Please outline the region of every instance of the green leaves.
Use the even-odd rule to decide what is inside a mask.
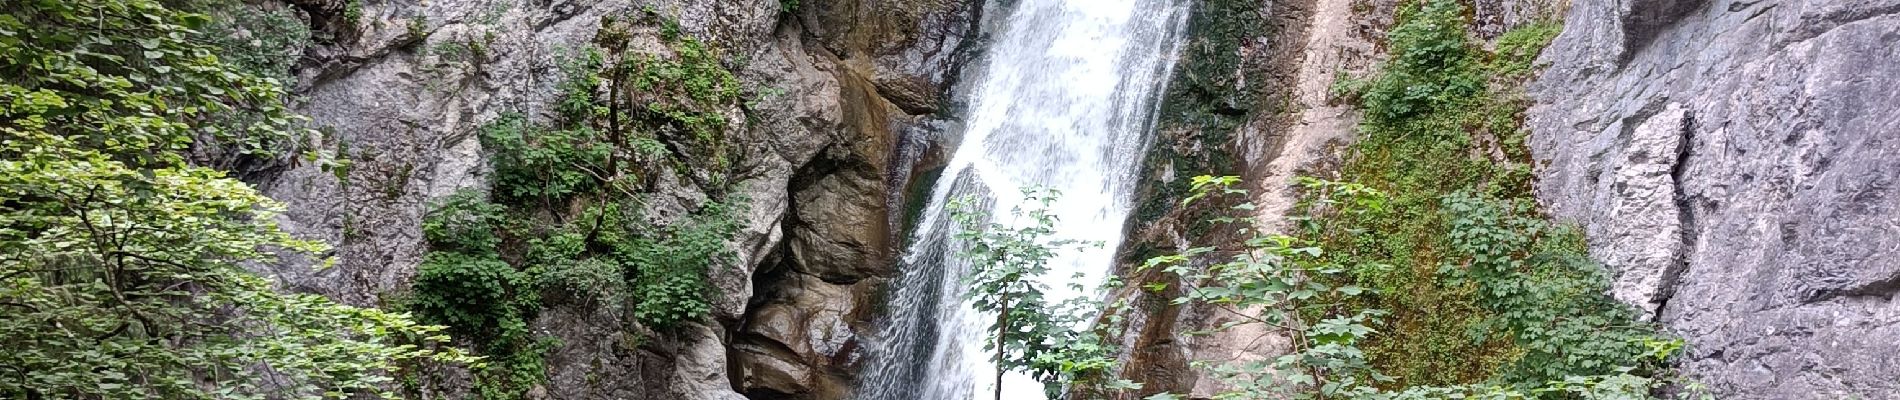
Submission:
[[[240,266],[275,262],[278,255],[314,256],[328,250],[323,244],[291,238],[273,223],[281,206],[220,171],[244,160],[281,156],[303,134],[301,118],[285,110],[276,80],[218,58],[223,48],[194,39],[210,27],[205,16],[183,12],[153,0],[12,1],[0,6],[0,73],[10,77],[0,83],[0,305],[0,363],[20,373],[17,379],[0,380],[0,398],[205,399],[394,397],[385,384],[406,364],[421,360],[468,363],[474,359],[443,347],[442,327],[419,325],[404,315],[340,305],[318,296],[285,294]]]
[[[1426,114],[1458,107],[1485,90],[1485,82],[1476,64],[1478,51],[1468,40],[1464,29],[1467,24],[1462,1],[1416,1],[1404,6],[1399,16],[1400,22],[1388,34],[1391,59],[1384,64],[1379,76],[1368,83],[1361,96],[1370,125],[1406,125]]]
[[[490,160],[495,170],[494,184],[498,201],[507,204],[528,204],[533,202],[562,200],[579,193],[592,191],[617,174],[607,170],[609,158],[615,150],[611,143],[604,143],[601,133],[586,127],[570,129],[556,129],[531,124],[521,115],[505,114],[483,127],[481,133],[482,145],[492,153]]]
[[[1290,353],[1270,361],[1217,365],[1209,371],[1233,389],[1217,395],[1222,399],[1336,398],[1376,392],[1361,376],[1383,376],[1372,370],[1365,354],[1356,344],[1378,331],[1370,326],[1384,313],[1379,310],[1364,310],[1351,314],[1330,316],[1304,325],[1297,318],[1298,309],[1331,310],[1339,308],[1338,299],[1355,297],[1368,291],[1356,286],[1336,287],[1319,278],[1343,273],[1346,269],[1326,261],[1323,250],[1295,237],[1259,233],[1248,213],[1253,209],[1237,177],[1201,177],[1194,178],[1192,199],[1220,199],[1240,202],[1230,211],[1241,215],[1231,218],[1211,218],[1210,222],[1230,227],[1242,237],[1237,248],[1195,247],[1179,254],[1159,256],[1148,260],[1142,268],[1168,265],[1166,271],[1180,276],[1186,292],[1173,303],[1211,305],[1239,318],[1216,328],[1216,332],[1254,325],[1294,335],[1294,346]],[[1339,195],[1331,204],[1346,212],[1360,212],[1362,207],[1383,207],[1383,193],[1355,184],[1307,179],[1301,183],[1311,189]],[[1190,261],[1207,261],[1203,267],[1193,267]],[[1227,261],[1206,260],[1218,254]]]
[[[746,200],[726,197],[730,166],[724,136],[730,127],[726,114],[738,105],[738,80],[722,66],[718,52],[683,34],[654,12],[632,18],[604,17],[593,48],[581,50],[561,62],[560,98],[548,123],[529,122],[529,116],[505,114],[483,127],[480,138],[494,168],[492,203],[473,191],[445,198],[426,218],[422,227],[431,244],[431,276],[418,278],[412,302],[420,314],[476,335],[470,339],[497,363],[483,371],[478,390],[484,398],[518,398],[543,379],[542,351],[548,346],[525,329],[544,305],[563,304],[596,309],[615,317],[629,317],[643,327],[665,332],[705,318],[713,307],[708,272],[738,260],[729,241],[740,229],[739,212],[730,206]],[[648,192],[667,174],[695,183],[715,199],[684,215],[657,218],[642,213]],[[671,55],[629,51],[636,23],[661,23]]]
[[[477,254],[494,252],[501,239],[497,234],[504,220],[504,207],[488,202],[480,192],[465,189],[439,201],[423,219],[422,229],[426,240],[439,248]]]
[[[1046,298],[1047,286],[1039,281],[1049,272],[1048,264],[1060,250],[1100,245],[1052,238],[1057,217],[1048,210],[1060,193],[1041,188],[1023,188],[1022,205],[1011,210],[1016,225],[993,222],[991,216],[979,210],[974,198],[955,199],[950,203],[951,217],[962,228],[953,236],[963,246],[957,258],[970,264],[967,296],[977,310],[999,316],[991,326],[986,349],[993,351],[998,368],[1024,372],[1051,386],[1050,398],[1058,398],[1064,388],[1095,385],[1092,389],[1116,391],[1140,388],[1137,383],[1102,377],[1116,364],[1111,350],[1094,330],[1076,330],[1078,326],[1119,306],[1104,306],[1089,298],[1076,298],[1052,305]]]
[[[1521,349],[1514,360],[1482,384],[1441,386],[1413,385],[1392,392],[1384,389],[1398,380],[1381,372],[1363,346],[1382,337],[1378,327],[1389,313],[1364,297],[1411,296],[1403,286],[1390,295],[1359,286],[1361,273],[1390,273],[1394,268],[1377,262],[1362,247],[1329,253],[1308,242],[1289,236],[1258,234],[1246,218],[1216,219],[1219,223],[1239,225],[1235,232],[1254,235],[1235,248],[1197,247],[1179,254],[1154,257],[1142,265],[1143,270],[1160,267],[1181,277],[1186,292],[1173,303],[1218,307],[1237,319],[1218,326],[1217,331],[1257,325],[1293,335],[1291,351],[1272,360],[1202,366],[1231,388],[1215,397],[1223,399],[1647,399],[1650,391],[1670,380],[1656,370],[1682,343],[1658,338],[1654,328],[1635,323],[1626,309],[1606,296],[1603,273],[1573,246],[1580,240],[1538,218],[1532,203],[1506,201],[1466,191],[1445,195],[1432,216],[1447,222],[1445,234],[1417,240],[1446,248],[1443,267],[1435,269],[1456,286],[1474,288],[1472,301],[1490,314],[1476,318],[1479,340],[1499,334]],[[1326,229],[1391,218],[1390,199],[1382,192],[1363,185],[1305,178],[1298,181],[1307,191],[1306,210],[1325,213],[1307,223],[1322,239]],[[1196,199],[1247,198],[1246,193],[1229,189],[1238,179],[1195,178]]]
[[[465,190],[439,201],[422,225],[431,245],[404,306],[424,320],[449,326],[457,337],[465,338],[493,362],[477,371],[482,377],[476,387],[484,399],[518,398],[545,378],[543,354],[551,345],[528,328],[546,304],[564,303],[605,310],[608,315],[630,315],[643,326],[664,331],[705,317],[711,310],[708,270],[735,257],[727,242],[739,227],[732,207],[713,202],[674,226],[655,226],[645,221],[633,199],[616,198],[619,192],[585,193],[593,202],[562,222],[550,221],[541,209],[501,206],[484,200],[479,192]]]
[[[1447,210],[1451,230],[1446,237],[1465,267],[1447,269],[1447,278],[1474,286],[1477,301],[1493,315],[1477,327],[1502,332],[1526,352],[1499,375],[1504,380],[1529,386],[1570,376],[1592,376],[1609,374],[1619,367],[1653,366],[1645,357],[1644,343],[1658,343],[1656,328],[1636,321],[1634,311],[1604,295],[1609,289],[1606,272],[1576,248],[1560,244],[1578,242],[1577,233],[1552,228],[1525,206],[1460,191],[1446,197],[1442,209]]]

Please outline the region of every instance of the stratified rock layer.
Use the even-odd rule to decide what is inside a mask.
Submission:
[[[1550,66],[1532,90],[1539,104],[1529,113],[1533,151],[1541,162],[1539,196],[1555,216],[1581,223],[1590,237],[1593,254],[1616,272],[1614,296],[1636,306],[1690,341],[1684,369],[1726,399],[1900,398],[1900,237],[1900,49],[1900,0],[1618,1],[1595,0],[1575,2],[1563,33],[1542,57]]]

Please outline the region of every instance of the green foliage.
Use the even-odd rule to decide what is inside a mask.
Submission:
[[[1106,311],[1087,298],[1072,299],[1051,305],[1046,296],[1048,286],[1040,280],[1048,273],[1048,262],[1063,248],[1101,245],[1052,238],[1056,217],[1048,211],[1058,193],[1048,189],[1026,188],[1023,192],[1024,205],[1012,209],[1012,215],[1021,226],[990,221],[991,215],[977,210],[974,198],[955,199],[950,205],[953,218],[962,229],[954,236],[963,246],[957,257],[971,264],[971,272],[967,278],[968,296],[977,311],[998,316],[990,326],[986,349],[993,352],[998,376],[1008,370],[1024,372],[1047,385],[1049,399],[1059,398],[1063,388],[1079,385],[1098,385],[1111,390],[1139,388],[1131,382],[1102,378],[1115,364],[1111,352],[1094,329],[1076,330],[1090,317],[1102,314]],[[1071,288],[1080,292],[1083,288],[1078,284]]]
[[[634,20],[604,18],[597,39],[600,48],[580,51],[563,62],[561,68],[566,78],[559,86],[562,95],[555,107],[559,117],[550,125],[535,125],[518,115],[507,115],[488,125],[482,132],[483,145],[494,152],[498,200],[509,205],[532,201],[560,201],[576,194],[607,190],[634,192],[651,185],[668,166],[703,187],[721,189],[732,166],[726,136],[731,128],[725,113],[740,105],[740,87],[735,76],[721,65],[719,53],[696,39],[674,32],[664,36],[672,55],[634,54],[627,51],[638,23],[671,23],[651,11]],[[706,170],[709,176],[702,176],[686,169]]]
[[[1362,140],[1353,144],[1339,178],[1389,195],[1384,207],[1353,212],[1334,201],[1338,190],[1308,181],[1300,224],[1305,235],[1327,249],[1326,262],[1343,266],[1346,273],[1314,276],[1317,282],[1368,287],[1368,295],[1338,298],[1333,307],[1301,311],[1309,321],[1368,310],[1387,311],[1382,333],[1362,342],[1372,369],[1395,376],[1395,382],[1379,385],[1398,398],[1437,398],[1454,393],[1483,398],[1568,398],[1576,393],[1552,389],[1552,383],[1580,379],[1596,382],[1661,381],[1666,369],[1660,358],[1646,357],[1648,344],[1671,342],[1608,296],[1605,271],[1589,260],[1579,233],[1546,222],[1530,193],[1529,154],[1523,147],[1520,119],[1525,104],[1515,87],[1532,72],[1531,61],[1560,28],[1550,23],[1531,24],[1503,35],[1495,52],[1485,52],[1465,38],[1466,15],[1459,2],[1437,1],[1408,4],[1388,38],[1392,58],[1377,75],[1360,81],[1342,76],[1334,90],[1359,101],[1366,113]],[[1645,390],[1625,392],[1646,397]]]
[[[1186,293],[1174,301],[1178,304],[1193,303],[1214,306],[1243,319],[1214,329],[1225,330],[1258,323],[1293,335],[1291,353],[1274,359],[1232,364],[1198,364],[1232,387],[1215,397],[1221,399],[1302,399],[1363,398],[1379,393],[1372,383],[1392,380],[1374,369],[1359,344],[1376,331],[1371,327],[1385,310],[1367,309],[1339,312],[1341,301],[1367,294],[1369,290],[1355,285],[1334,285],[1324,277],[1344,275],[1350,267],[1329,262],[1321,249],[1294,237],[1259,233],[1247,218],[1221,217],[1210,220],[1245,239],[1238,248],[1194,247],[1177,254],[1151,258],[1140,269],[1160,268],[1180,277]],[[1334,194],[1326,199],[1346,213],[1378,212],[1387,205],[1382,192],[1356,184],[1305,180],[1306,185]],[[1225,197],[1246,198],[1246,192],[1236,188],[1239,178],[1202,176],[1192,179],[1193,193],[1185,202]],[[1203,267],[1191,261],[1218,254],[1225,259]],[[1254,209],[1254,204],[1243,202],[1231,207],[1240,212]],[[1301,320],[1303,310],[1320,311],[1319,315]]]
[[[429,26],[429,22],[427,17],[422,15],[416,15],[409,18],[407,22],[406,29],[408,36],[412,40],[421,41],[426,39],[430,35]]]
[[[491,254],[467,254],[455,252],[438,251],[429,253],[420,265],[412,288],[409,309],[428,322],[449,326],[452,334],[486,344],[489,354],[497,353],[494,349],[511,349],[529,338],[527,326],[538,306],[539,300],[524,273]]]
[[[625,268],[621,262],[607,257],[585,258],[587,241],[585,237],[576,232],[561,232],[530,241],[530,264],[540,266],[539,284],[550,291],[564,297],[562,301],[596,307],[617,315],[622,312],[632,294],[628,287]]]
[[[225,49],[197,40],[215,27],[209,17],[148,0],[0,2],[0,76],[0,156],[0,311],[0,364],[10,378],[0,381],[0,398],[214,399],[395,397],[384,389],[403,363],[420,360],[474,361],[456,351],[438,351],[442,328],[419,325],[404,315],[340,305],[318,296],[277,293],[271,282],[245,271],[243,264],[272,262],[277,254],[313,255],[327,250],[323,244],[291,238],[272,222],[282,206],[223,173],[187,160],[217,164],[221,156],[275,157],[303,135],[300,118],[286,111],[277,81],[246,65],[219,58]]]
[[[363,7],[362,0],[347,0],[343,13],[345,20],[352,24],[356,24],[360,23],[363,16]]]
[[[740,227],[732,209],[724,204],[711,203],[676,225],[656,227],[644,222],[633,202],[603,203],[582,208],[580,214],[563,222],[547,221],[543,210],[522,206],[508,207],[486,202],[477,192],[464,191],[440,201],[424,220],[424,231],[433,248],[419,268],[406,306],[424,320],[449,326],[457,337],[467,338],[491,361],[476,371],[483,377],[477,387],[484,399],[516,399],[545,378],[543,353],[554,345],[528,329],[538,313],[552,300],[602,309],[615,316],[626,308],[639,324],[664,331],[703,317],[710,311],[708,269],[736,259],[727,241]],[[506,243],[530,237],[518,252]],[[612,192],[588,194],[611,198]]]
[[[1399,17],[1401,22],[1391,30],[1388,37],[1391,59],[1385,64],[1380,76],[1367,84],[1362,96],[1369,126],[1403,126],[1421,115],[1458,107],[1484,91],[1486,82],[1477,67],[1478,52],[1466,37],[1464,8],[1459,1],[1417,1],[1406,7]]]
[[[233,5],[195,40],[213,44],[221,50],[218,54],[229,63],[258,76],[274,79],[280,85],[289,85],[291,68],[311,41],[311,34],[307,25],[298,19],[293,10],[285,8],[265,9],[242,5]]]
[[[1561,32],[1562,26],[1555,22],[1539,21],[1506,32],[1497,39],[1495,52],[1487,69],[1494,75],[1509,79],[1523,79],[1535,69],[1533,63],[1543,48]]]
[[[484,147],[490,151],[497,199],[507,204],[524,204],[535,201],[559,201],[580,192],[591,192],[600,186],[602,173],[613,150],[611,144],[599,142],[599,133],[585,126],[572,129],[552,129],[532,125],[521,115],[507,114],[483,127],[480,137]]]
[[[799,8],[800,4],[799,0],[780,0],[781,10],[782,13],[791,13],[796,12]]]
[[[1490,66],[1525,66],[1557,28],[1550,24],[1533,24],[1503,35],[1511,42],[1497,53],[1482,52],[1464,38],[1464,14],[1455,1],[1410,5],[1390,38],[1393,60],[1378,74],[1362,81],[1343,77],[1335,88],[1358,93],[1367,116],[1362,140],[1353,145],[1340,178],[1391,193],[1391,207],[1377,212],[1354,214],[1329,213],[1330,205],[1309,203],[1301,228],[1330,250],[1337,263],[1366,266],[1354,269],[1342,280],[1375,289],[1378,294],[1349,302],[1352,306],[1392,311],[1386,334],[1365,344],[1375,365],[1398,378],[1401,385],[1454,385],[1490,380],[1526,357],[1528,350],[1496,322],[1496,303],[1483,300],[1484,282],[1453,278],[1473,255],[1453,245],[1454,225],[1445,198],[1459,192],[1498,199],[1525,218],[1538,218],[1534,210],[1517,208],[1530,200],[1529,152],[1523,148],[1519,123],[1524,104],[1514,87],[1526,74],[1501,71]],[[1495,248],[1520,259],[1584,259],[1581,246],[1567,246],[1555,229],[1541,228],[1515,231]],[[1576,287],[1585,273],[1544,275],[1576,278],[1539,284]],[[1553,375],[1517,377],[1525,384],[1540,384]],[[1588,271],[1597,267],[1572,262],[1569,270]],[[1407,97],[1406,92],[1422,88],[1423,95]]]
[[[501,241],[496,232],[504,217],[504,207],[487,202],[478,191],[462,190],[440,201],[424,218],[422,228],[425,237],[436,249],[478,254],[494,252]]]
[[[0,97],[7,99],[5,114],[16,137],[28,140],[54,140],[63,145],[93,150],[134,167],[183,164],[187,149],[257,156],[272,156],[284,153],[304,131],[293,128],[303,119],[285,110],[281,88],[270,80],[225,63],[216,55],[223,49],[190,40],[211,23],[205,15],[174,11],[152,0],[97,0],[69,2],[9,2],[0,16],[0,71],[12,78],[0,86]],[[192,125],[193,121],[231,119],[246,115],[242,125]],[[213,140],[194,141],[201,135]]]
[[[1490,315],[1472,327],[1475,332],[1504,332],[1521,350],[1520,357],[1497,375],[1502,381],[1539,383],[1560,380],[1568,376],[1605,375],[1618,368],[1661,366],[1636,364],[1648,350],[1643,345],[1658,340],[1654,327],[1636,323],[1634,311],[1603,294],[1609,291],[1607,272],[1580,252],[1581,238],[1576,232],[1557,229],[1534,214],[1534,205],[1527,199],[1513,203],[1461,192],[1446,196],[1442,208],[1450,219],[1448,242],[1461,265],[1441,266],[1441,274],[1455,284],[1471,284],[1478,302]]]
[[[1525,375],[1504,375],[1491,382],[1446,385],[1408,385],[1392,390],[1381,388],[1397,380],[1382,373],[1362,346],[1378,338],[1387,310],[1366,307],[1360,298],[1392,294],[1354,285],[1352,271],[1388,267],[1360,264],[1353,258],[1330,254],[1302,239],[1256,232],[1246,217],[1213,219],[1246,238],[1238,247],[1199,247],[1149,260],[1141,269],[1161,268],[1180,277],[1187,290],[1176,302],[1213,306],[1241,319],[1219,327],[1215,331],[1259,324],[1293,336],[1291,353],[1269,360],[1226,364],[1198,363],[1230,387],[1216,399],[1340,399],[1373,400],[1468,398],[1479,399],[1649,399],[1652,391],[1681,380],[1656,368],[1681,349],[1681,341],[1661,338],[1645,327],[1625,324],[1622,332],[1604,330],[1603,320],[1630,319],[1601,291],[1601,276],[1589,276],[1597,286],[1536,288],[1545,275],[1525,276],[1524,270],[1538,270],[1521,254],[1533,239],[1517,234],[1522,230],[1549,229],[1545,222],[1527,215],[1511,216],[1491,200],[1455,195],[1446,200],[1460,229],[1451,235],[1459,248],[1468,252],[1469,272],[1457,279],[1484,280],[1481,303],[1499,310],[1510,308],[1492,303],[1518,305],[1499,314],[1516,314],[1496,321],[1517,324],[1508,329],[1521,344],[1552,345],[1565,353],[1556,357],[1525,356],[1523,366],[1558,369],[1535,369]],[[1357,184],[1304,178],[1301,182],[1313,195],[1308,206],[1336,215],[1367,217],[1380,215],[1394,205],[1383,191]],[[1195,177],[1189,202],[1225,197],[1248,198],[1247,192],[1235,188],[1238,178]],[[1231,206],[1237,215],[1248,215],[1255,208],[1250,202]],[[1227,259],[1207,265],[1196,264],[1211,255]],[[1553,263],[1548,269],[1562,273],[1579,272]],[[1544,381],[1536,374],[1546,372],[1564,374]],[[1693,385],[1688,396],[1698,394]]]
[[[1340,75],[1333,88],[1340,97],[1359,102],[1366,114],[1362,138],[1351,147],[1337,182],[1301,178],[1304,195],[1297,220],[1302,238],[1261,236],[1246,222],[1231,230],[1247,240],[1236,248],[1201,247],[1153,259],[1143,268],[1162,268],[1182,278],[1183,294],[1176,302],[1217,306],[1243,319],[1220,329],[1263,324],[1295,335],[1293,352],[1277,359],[1231,365],[1203,365],[1236,389],[1218,398],[1485,399],[1646,399],[1657,388],[1684,382],[1667,370],[1667,359],[1682,343],[1665,337],[1608,296],[1605,271],[1588,259],[1580,234],[1545,221],[1530,193],[1529,157],[1519,125],[1525,103],[1515,86],[1531,74],[1536,53],[1560,30],[1555,24],[1531,24],[1503,35],[1492,53],[1467,40],[1465,13],[1459,2],[1435,1],[1406,4],[1388,42],[1392,57],[1377,74],[1362,80]],[[1200,177],[1190,182],[1189,202],[1245,197],[1234,178]],[[1213,217],[1208,220],[1225,230],[1236,219]],[[1244,215],[1254,206],[1240,202],[1235,213]]]
[[[646,194],[666,170],[697,181],[696,167],[711,167],[713,176],[724,175],[725,160],[698,166],[721,148],[727,125],[721,112],[738,104],[737,80],[719,65],[717,53],[672,28],[663,36],[674,52],[670,57],[625,54],[634,26],[614,18],[604,18],[596,47],[578,51],[560,63],[564,78],[551,120],[540,125],[519,114],[505,114],[482,128],[479,136],[493,166],[492,202],[476,191],[466,191],[441,200],[422,223],[432,248],[415,282],[409,305],[421,315],[448,325],[494,361],[478,371],[478,393],[484,399],[517,399],[545,378],[544,352],[554,345],[527,329],[544,306],[567,304],[630,318],[641,326],[665,332],[706,317],[711,310],[709,270],[738,260],[728,242],[740,227],[735,205],[745,198],[720,198],[726,189],[722,181],[696,182],[716,198],[669,224],[656,224],[642,212]],[[445,58],[456,52],[480,50],[438,46],[434,49]]]
[[[649,9],[637,18],[625,20],[605,18],[595,41],[612,55],[601,73],[610,92],[607,101],[609,130],[616,131],[631,128],[650,133],[646,136],[614,134],[615,137],[646,138],[655,142],[668,141],[680,146],[679,157],[687,160],[699,158],[710,160],[713,168],[723,170],[729,162],[726,138],[729,123],[726,113],[741,104],[741,88],[735,75],[722,65],[720,52],[700,41],[679,31],[677,22]],[[638,54],[626,51],[636,25],[656,23],[661,26],[661,36],[672,55]]]
[[[640,237],[631,232],[624,233],[625,241],[610,244],[616,255],[634,274],[629,282],[633,291],[641,294],[633,307],[634,316],[643,324],[663,329],[703,317],[710,311],[711,304],[708,298],[711,289],[706,278],[710,268],[734,261],[735,255],[726,241],[738,231],[739,225],[734,212],[726,205],[714,203],[708,205],[692,218],[672,228],[670,234],[658,238]]]
[[[539,279],[528,270],[519,269],[499,257],[500,233],[508,221],[505,208],[487,201],[479,192],[463,190],[438,202],[424,218],[423,231],[432,246],[417,270],[410,292],[402,306],[424,321],[447,326],[456,337],[470,341],[488,361],[476,367],[477,379],[476,390],[482,399],[520,399],[529,387],[543,380],[545,343],[529,329],[541,306]]]

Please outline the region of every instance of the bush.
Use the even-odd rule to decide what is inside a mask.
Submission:
[[[503,219],[504,207],[488,202],[480,192],[464,189],[440,201],[424,216],[422,228],[426,240],[437,250],[459,251],[477,254],[494,252],[501,239],[496,233]]]
[[[426,321],[448,326],[453,334],[476,341],[492,348],[514,344],[525,338],[527,323],[538,299],[520,271],[492,254],[475,255],[438,251],[429,253],[418,267],[408,308]]]
[[[1362,98],[1369,125],[1405,125],[1425,114],[1451,109],[1484,92],[1485,82],[1476,67],[1476,51],[1465,35],[1464,7],[1457,1],[1418,1],[1407,7],[1399,17],[1401,21],[1389,34],[1389,46],[1392,58],[1385,64],[1380,75],[1365,88]]]
[[[612,174],[604,169],[613,148],[599,140],[597,132],[584,127],[571,130],[553,129],[532,124],[520,115],[508,114],[485,126],[481,132],[482,145],[491,153],[490,159],[495,171],[493,182],[498,199],[505,204],[522,205],[544,200],[563,200],[576,194],[590,192],[598,188],[602,179]]]
[[[277,263],[279,253],[319,258],[330,250],[326,244],[295,239],[274,223],[283,207],[231,173],[253,161],[286,157],[312,134],[301,127],[308,120],[289,111],[275,69],[281,53],[258,54],[204,37],[235,29],[197,11],[230,2],[130,0],[8,1],[0,1],[0,88],[0,371],[0,399],[164,399],[267,398],[328,399],[396,396],[386,384],[413,362],[472,362],[458,351],[437,351],[442,327],[419,325],[406,315],[339,304],[318,295],[284,293],[279,284],[245,268]],[[298,27],[284,27],[283,38],[257,37],[260,46],[295,46],[302,38]]]
[[[1533,207],[1461,191],[1446,197],[1443,206],[1452,222],[1448,240],[1464,267],[1448,266],[1442,269],[1449,280],[1475,286],[1474,296],[1490,315],[1474,328],[1480,332],[1503,332],[1523,351],[1521,356],[1498,374],[1504,382],[1540,383],[1561,380],[1568,376],[1604,375],[1624,366],[1656,366],[1635,364],[1647,351],[1643,344],[1659,338],[1654,328],[1636,322],[1635,311],[1605,295],[1610,290],[1608,272],[1581,252],[1581,235],[1570,229],[1560,229],[1535,216]]]
[[[642,324],[663,329],[705,316],[711,309],[709,285],[707,279],[710,269],[736,261],[727,241],[738,229],[737,221],[727,207],[719,204],[713,204],[663,238],[648,238],[636,237],[614,245],[615,256],[623,262],[631,273],[630,288],[639,295],[634,305],[634,315]]]

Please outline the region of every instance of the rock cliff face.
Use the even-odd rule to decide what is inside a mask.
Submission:
[[[1880,0],[1826,1],[1576,1],[1564,31],[1542,57],[1549,67],[1533,89],[1538,105],[1530,113],[1534,152],[1541,161],[1539,194],[1556,216],[1585,226],[1594,255],[1615,270],[1615,296],[1644,310],[1691,344],[1683,368],[1727,399],[1900,398],[1900,302],[1900,193],[1900,23],[1900,2]]]
[[[1900,302],[1900,199],[1893,193],[1900,170],[1900,63],[1900,4],[1892,1],[1591,1],[1570,2],[1564,32],[1541,58],[1546,69],[1531,89],[1537,102],[1527,117],[1540,180],[1538,194],[1555,217],[1584,226],[1595,257],[1615,271],[1614,294],[1691,343],[1682,369],[1723,398],[1900,398],[1900,347]],[[1215,69],[1268,87],[1231,85],[1214,97],[1169,99],[1210,104],[1225,124],[1171,125],[1165,108],[1157,151],[1150,155],[1152,179],[1173,179],[1203,173],[1240,173],[1261,187],[1262,221],[1273,226],[1292,199],[1285,178],[1328,168],[1330,149],[1351,137],[1356,118],[1350,109],[1330,104],[1325,89],[1333,72],[1362,70],[1379,57],[1380,32],[1390,23],[1391,2],[1319,1],[1261,6],[1273,30],[1249,34],[1276,39],[1228,49],[1249,62]],[[1206,380],[1178,372],[1186,360],[1252,357],[1274,351],[1272,332],[1191,339],[1166,333],[1220,322],[1190,310],[1156,305],[1138,312],[1124,338],[1130,377],[1198,395],[1207,394]],[[1487,39],[1557,6],[1549,1],[1474,1],[1474,36]],[[1129,262],[1190,239],[1182,210],[1131,224]],[[1285,101],[1294,117],[1276,118],[1241,100],[1256,97]],[[1180,85],[1203,78],[1185,60]],[[1233,156],[1212,165],[1178,161],[1212,157]],[[1144,196],[1169,198],[1165,189]]]
[[[748,172],[732,187],[746,198],[741,234],[731,240],[741,262],[713,269],[713,318],[674,332],[650,332],[602,311],[554,306],[541,313],[534,330],[561,343],[548,353],[548,382],[529,394],[548,399],[641,399],[839,398],[850,381],[857,334],[864,328],[879,280],[889,272],[901,195],[912,168],[895,154],[925,145],[972,38],[982,4],[976,1],[756,0],[734,1],[623,0],[287,0],[315,35],[296,67],[298,106],[324,134],[315,145],[352,160],[348,170],[332,171],[302,165],[255,177],[266,193],[289,204],[283,227],[297,235],[337,243],[337,266],[316,271],[308,259],[261,267],[293,290],[316,292],[359,305],[378,305],[404,293],[426,248],[419,224],[431,201],[463,188],[483,188],[489,171],[476,131],[503,112],[542,118],[558,95],[561,60],[590,45],[603,19],[650,10],[677,21],[679,30],[720,50],[751,100],[733,119],[745,122],[731,140],[751,157],[736,161]],[[708,199],[709,189],[680,179],[663,179],[650,206],[658,221],[671,220]],[[467,385],[449,372],[440,389],[452,398]]]
[[[282,226],[298,235],[337,243],[335,268],[315,270],[311,259],[259,267],[295,290],[322,293],[352,304],[377,305],[403,293],[426,249],[419,224],[431,201],[462,188],[483,187],[489,173],[476,129],[504,112],[544,117],[558,95],[561,60],[592,41],[601,19],[650,9],[677,20],[681,31],[721,49],[752,100],[733,117],[746,123],[732,140],[747,149],[744,230],[731,242],[742,260],[711,272],[717,291],[712,318],[674,333],[649,332],[599,310],[552,306],[535,323],[537,331],[562,343],[549,353],[548,382],[531,393],[546,399],[846,399],[857,363],[858,336],[872,319],[901,238],[905,196],[956,108],[947,95],[980,35],[984,2],[976,0],[271,0],[262,7],[292,7],[315,35],[295,68],[298,105],[324,133],[316,145],[354,160],[345,172],[300,166],[252,175],[267,193],[290,204]],[[1539,196],[1555,216],[1584,226],[1595,256],[1616,271],[1615,295],[1691,341],[1683,368],[1725,398],[1900,398],[1900,380],[1900,193],[1900,0],[1578,0],[1571,4],[1565,31],[1545,53],[1528,124],[1539,165]],[[1150,182],[1173,182],[1199,174],[1241,174],[1259,187],[1262,223],[1276,225],[1293,200],[1287,178],[1326,169],[1358,123],[1353,111],[1328,98],[1334,73],[1364,71],[1377,61],[1394,0],[1201,0],[1190,44],[1161,111],[1158,138],[1144,173]],[[1285,339],[1276,332],[1232,332],[1215,337],[1189,337],[1180,333],[1221,324],[1220,315],[1166,304],[1173,293],[1118,292],[1140,305],[1120,337],[1126,376],[1149,384],[1148,390],[1208,395],[1219,388],[1186,366],[1192,360],[1232,360],[1273,355]],[[1124,253],[1124,267],[1207,236],[1190,225],[1194,210],[1174,209],[1182,188],[1159,183],[1145,189]],[[1488,39],[1555,6],[1548,0],[1473,1],[1474,36]],[[708,198],[709,188],[675,179],[661,183],[654,218],[675,219]],[[443,373],[448,398],[467,388],[451,370]]]

